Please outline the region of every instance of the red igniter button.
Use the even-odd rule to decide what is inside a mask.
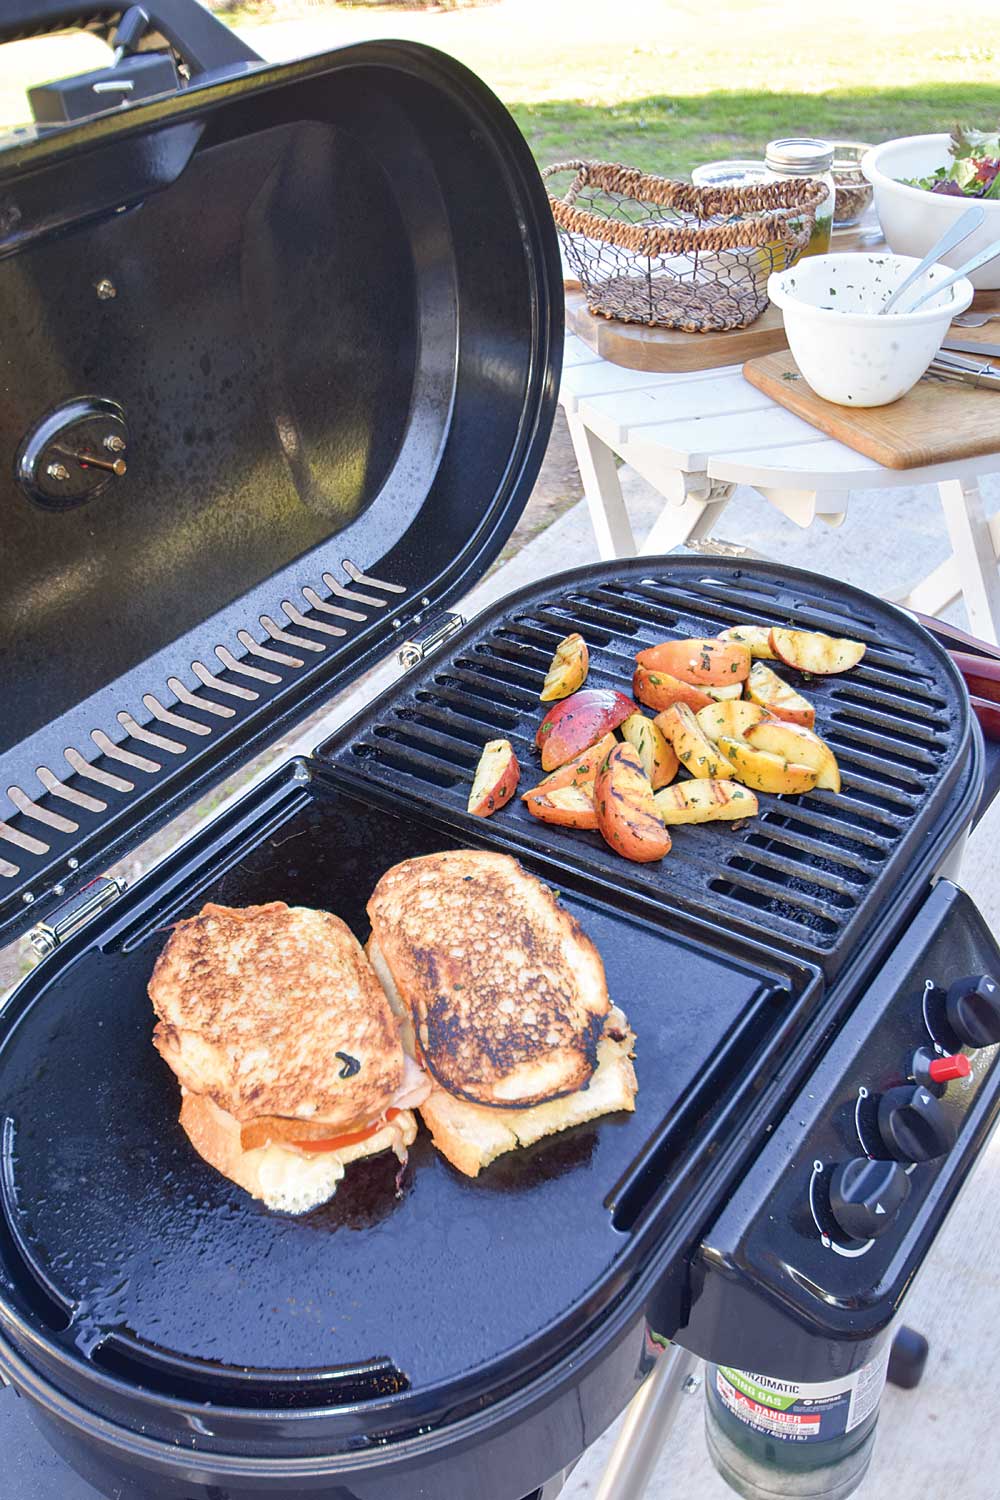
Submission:
[[[931,1061],[928,1066],[928,1073],[931,1081],[937,1084],[943,1084],[953,1080],[969,1076],[971,1069],[970,1059],[963,1054],[954,1054]]]

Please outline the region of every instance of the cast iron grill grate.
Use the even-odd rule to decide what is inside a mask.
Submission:
[[[487,738],[509,737],[522,767],[522,790],[542,779],[533,737],[543,712],[537,697],[556,643],[569,632],[579,629],[591,650],[590,686],[630,689],[635,652],[668,636],[711,635],[742,620],[854,635],[869,646],[863,664],[845,677],[804,681],[799,674],[778,668],[816,703],[818,728],[839,756],[844,791],[791,799],[761,796],[761,815],[738,828],[725,824],[675,829],[673,853],[660,865],[632,865],[611,853],[596,834],[540,826],[518,802],[491,819],[491,832],[526,846],[548,845],[557,853],[620,887],[636,888],[662,906],[692,909],[820,957],[832,976],[864,927],[890,897],[902,869],[944,816],[950,794],[968,768],[971,729],[964,691],[946,656],[927,635],[898,611],[852,589],[772,566],[674,558],[655,566],[643,559],[580,571],[555,588],[550,579],[490,612],[456,640],[449,654],[426,663],[387,708],[366,714],[321,754],[332,754],[341,770],[461,817],[480,750]]]

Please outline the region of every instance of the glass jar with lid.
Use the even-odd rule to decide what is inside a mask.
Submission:
[[[826,254],[830,249],[836,191],[833,173],[833,147],[827,142],[803,138],[791,138],[772,141],[767,145],[765,161],[770,180],[782,180],[808,178],[824,183],[828,188],[828,196],[817,205],[814,225],[809,241],[801,255]]]
[[[769,175],[766,167],[762,161],[747,159],[726,159],[702,164],[691,170],[691,180],[694,186],[703,187],[751,186],[769,180]]]

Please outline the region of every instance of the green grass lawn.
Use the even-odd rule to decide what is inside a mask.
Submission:
[[[622,160],[653,170],[683,174],[699,161],[727,154],[758,154],[768,139],[789,132],[871,140],[950,127],[955,118],[984,125],[1000,119],[1000,30],[997,26],[998,0],[880,0],[844,0],[822,9],[811,0],[608,0],[502,0],[492,5],[439,12],[345,5],[303,0],[290,19],[269,18],[266,11],[240,16],[234,24],[266,57],[287,58],[375,35],[412,37],[451,52],[479,73],[511,108],[541,163],[583,155]],[[95,40],[24,42],[0,51],[0,120],[26,119],[23,82],[97,64],[103,54]]]

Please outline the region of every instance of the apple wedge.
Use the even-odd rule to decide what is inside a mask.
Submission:
[[[707,696],[714,702],[735,701],[741,698],[743,690],[743,682],[722,686],[718,686],[706,684],[703,689]]]
[[[677,775],[679,763],[676,753],[658,725],[637,711],[624,721],[620,727],[624,737],[637,751],[644,771],[654,791],[668,785]]]
[[[689,707],[683,704],[675,704],[654,721],[671,743],[681,764],[693,776],[700,779],[726,778],[733,774],[733,767],[718,745],[706,735]]]
[[[659,711],[666,710],[677,702],[686,703],[694,712],[712,702],[705,689],[683,682],[669,674],[653,671],[637,665],[633,679],[633,694],[642,704]]]
[[[552,659],[540,695],[540,701],[561,700],[576,692],[584,683],[589,667],[589,651],[581,635],[573,633],[560,642]]]
[[[799,631],[774,627],[770,633],[770,643],[776,657],[786,664],[802,672],[814,675],[828,675],[846,672],[858,664],[865,654],[866,646],[862,643],[846,638],[835,638],[823,633]]]
[[[747,695],[751,701],[766,709],[773,716],[812,728],[815,721],[815,711],[812,705],[771,669],[759,661],[754,663],[747,682]]]
[[[807,766],[791,763],[777,754],[750,746],[747,742],[723,736],[718,743],[732,763],[732,773],[738,781],[759,791],[782,795],[803,793],[812,790],[816,784],[818,774]]]
[[[770,719],[765,719],[747,728],[744,737],[753,748],[777,754],[789,762],[807,767],[817,773],[816,787],[835,792],[842,790],[839,767],[832,749],[813,731],[797,724]]]
[[[733,781],[709,779],[680,782],[657,792],[654,799],[666,825],[692,824],[723,820],[735,820],[755,816],[758,811],[757,799],[751,791]]]
[[[541,749],[542,769],[551,771],[579,756],[616,727],[636,709],[635,703],[623,694],[611,689],[583,689],[553,706],[545,716],[536,734],[536,745]]]
[[[636,658],[638,665],[650,671],[666,673],[690,684],[721,686],[743,681],[750,671],[750,649],[742,643],[706,638],[689,638],[680,640],[667,641],[639,652]]]
[[[506,738],[488,742],[485,746],[477,767],[467,805],[469,813],[475,816],[486,817],[505,805],[515,793],[520,777],[520,768],[511,744]]]
[[[643,771],[638,753],[630,743],[617,745],[603,763],[596,780],[595,799],[599,832],[612,849],[634,862],[650,862],[663,858],[671,849],[671,840],[655,802],[651,786]]]
[[[543,779],[539,785],[522,794],[522,801],[536,794],[546,794],[568,785],[593,783],[600,765],[617,743],[613,732],[609,732],[579,756],[570,760]]]
[[[524,796],[525,805],[529,812],[539,820],[559,826],[590,830],[598,829],[598,818],[594,798],[594,782],[564,785],[545,792],[537,788]]]
[[[698,724],[710,740],[717,741],[723,734],[738,739],[744,738],[749,727],[768,717],[766,710],[759,705],[745,700],[709,704],[695,715]]]
[[[739,643],[749,647],[752,659],[772,660],[776,658],[770,643],[770,627],[750,624],[741,624],[720,632],[718,639],[724,642],[730,641]]]

